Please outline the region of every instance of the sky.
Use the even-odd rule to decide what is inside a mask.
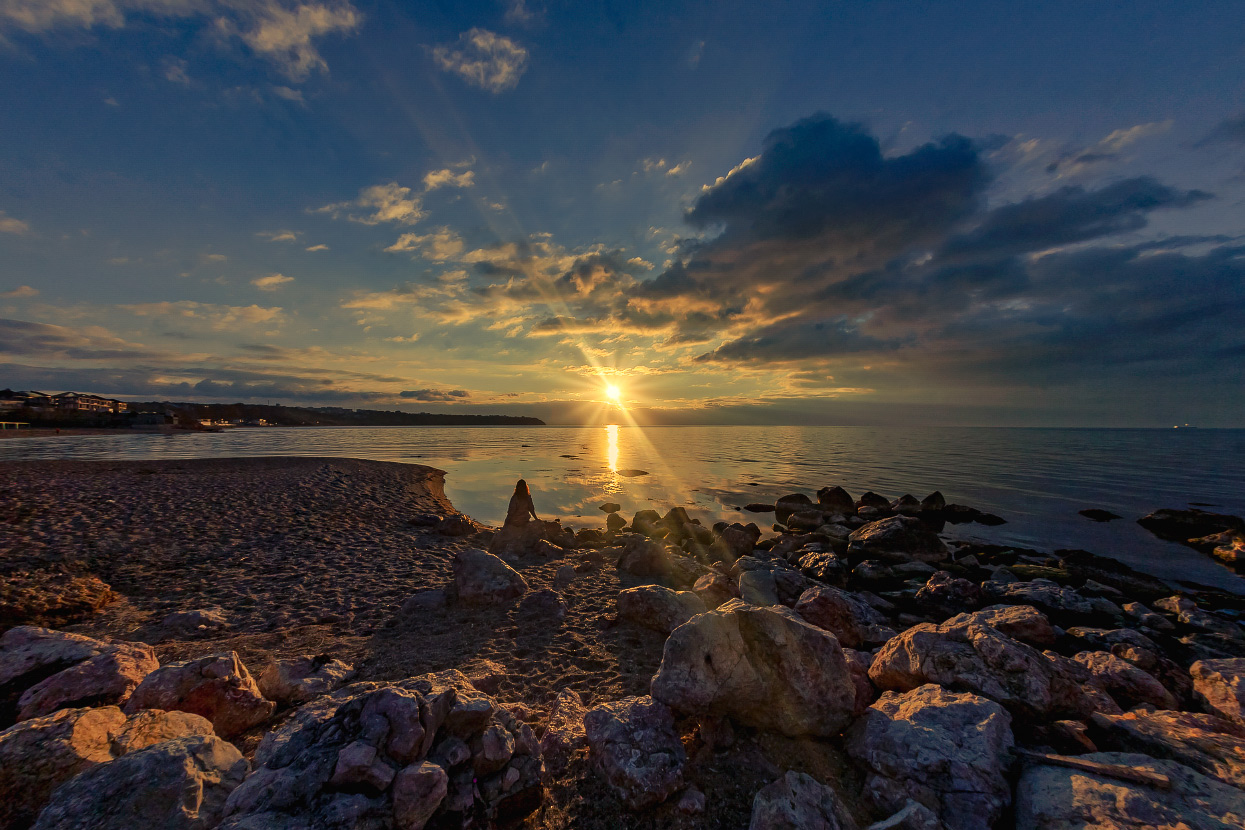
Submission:
[[[1000,425],[1005,426],[1245,426],[1245,7],[1238,2],[667,2],[399,2],[332,0],[0,0],[0,388],[89,392],[122,398],[534,415],[553,423]],[[625,412],[609,403],[606,387],[618,387]]]

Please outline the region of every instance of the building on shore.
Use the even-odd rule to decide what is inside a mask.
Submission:
[[[35,391],[16,391],[9,389],[0,390],[0,410],[27,409],[38,411],[68,413],[72,412],[106,414],[121,414],[128,411],[129,403],[94,395],[71,392],[52,394]]]

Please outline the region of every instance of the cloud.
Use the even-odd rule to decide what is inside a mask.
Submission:
[[[464,250],[464,242],[460,236],[447,227],[441,227],[431,234],[421,235],[410,233],[401,234],[398,240],[392,245],[386,248],[386,252],[395,252],[420,251],[424,258],[433,261],[446,261],[456,257]]]
[[[251,284],[264,291],[275,291],[283,285],[294,282],[294,278],[283,275],[279,273],[257,278],[251,281]]]
[[[204,257],[209,261],[218,262],[222,262],[227,261],[228,257],[226,255],[217,253],[211,253],[213,254],[208,254]]]
[[[524,0],[508,0],[505,18],[507,23],[522,25],[532,25],[543,19],[545,9],[534,9]]]
[[[430,171],[425,175],[423,180],[426,191],[431,191],[444,186],[465,188],[474,186],[474,172],[469,170],[457,174],[452,170],[447,168],[442,170]]]
[[[153,358],[157,353],[142,346],[124,340],[99,327],[89,326],[71,328],[54,325],[0,318],[0,355],[86,361]]]
[[[1140,124],[1129,128],[1115,130],[1092,146],[1071,152],[1066,152],[1047,165],[1046,172],[1056,174],[1060,178],[1067,178],[1088,172],[1102,164],[1119,160],[1122,152],[1125,148],[1145,138],[1163,133],[1169,130],[1173,122],[1168,121]]]
[[[166,60],[163,72],[163,77],[170,82],[185,85],[190,85],[191,81],[187,72],[187,61],[176,58],[170,58]]]
[[[7,216],[3,210],[0,210],[0,232],[22,235],[28,233],[30,228],[28,222]]]
[[[40,292],[36,289],[28,285],[22,285],[14,289],[0,293],[0,298],[8,299],[25,298],[37,296]]]
[[[256,236],[271,242],[292,242],[296,241],[301,232],[285,230],[268,232],[267,231],[257,232]]]
[[[364,224],[373,225],[390,222],[401,224],[415,224],[426,215],[419,196],[412,196],[411,188],[401,186],[394,182],[361,189],[357,199],[328,205],[309,211],[315,213],[327,213],[336,218],[342,213],[357,208],[366,211],[361,215],[348,213],[348,220]]]
[[[304,249],[309,252],[315,252],[326,251],[330,249],[328,245],[324,244],[317,244],[309,246]]]
[[[694,42],[688,51],[685,59],[689,68],[694,69],[698,68],[699,64],[702,60],[706,44],[706,40],[699,40]]]
[[[400,391],[400,398],[411,399],[423,402],[450,402],[470,397],[470,393],[465,390],[455,390],[441,391],[430,389]]]
[[[305,101],[303,94],[300,90],[293,89],[286,86],[277,85],[272,87],[272,93],[281,98],[298,103],[304,103]]]
[[[148,303],[119,305],[118,308],[140,317],[161,319],[182,328],[196,324],[213,331],[225,331],[240,326],[273,325],[280,326],[284,321],[283,309],[279,307],[243,306],[228,306],[190,301],[165,301]]]
[[[362,24],[362,16],[348,0],[321,3],[292,0],[3,0],[0,4],[0,40],[7,29],[39,34],[60,28],[122,28],[133,18],[193,19],[213,34],[220,44],[239,39],[251,52],[273,64],[292,81],[304,81],[313,71],[327,71],[327,65],[316,46],[317,40],[330,35],[352,33]],[[188,83],[184,62],[173,58],[166,66],[165,78],[178,83]]]
[[[456,48],[451,45],[438,45],[431,50],[434,61],[443,71],[457,74],[469,83],[494,93],[498,93],[515,86],[526,69],[528,58],[527,50],[511,39],[480,28],[473,28],[460,35]]]
[[[1204,146],[1211,143],[1226,142],[1245,144],[1245,112],[1224,120],[1218,124],[1201,140],[1195,146]]]

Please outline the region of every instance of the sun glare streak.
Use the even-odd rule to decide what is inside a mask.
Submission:
[[[607,457],[609,470],[616,475],[618,468],[619,449],[618,440],[619,428],[617,424],[612,424],[605,427],[607,438]]]

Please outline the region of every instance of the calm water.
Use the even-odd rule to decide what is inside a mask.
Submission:
[[[627,513],[652,506],[662,512],[678,503],[703,520],[748,516],[763,524],[766,515],[741,514],[736,507],[797,491],[812,495],[822,486],[839,484],[855,496],[869,489],[892,498],[908,492],[919,498],[938,488],[948,499],[1004,516],[1009,523],[993,529],[969,524],[948,528],[948,536],[1045,549],[1077,547],[1112,556],[1169,579],[1185,579],[1245,591],[1245,582],[1205,555],[1155,538],[1132,521],[1153,509],[1202,502],[1224,512],[1245,515],[1245,430],[1092,430],[823,427],[731,427],[589,428],[557,427],[526,428],[289,428],[243,429],[217,434],[68,436],[0,441],[0,459],[94,458],[99,459],[161,459],[279,455],[339,456],[425,464],[447,470],[446,491],[456,507],[484,522],[500,524],[515,480],[522,476],[531,483],[538,512],[576,526],[603,525],[602,501],[617,501]],[[1126,518],[1106,524],[1094,524],[1076,513],[1086,507],[1105,508]],[[619,474],[634,469],[648,471],[643,477]]]

